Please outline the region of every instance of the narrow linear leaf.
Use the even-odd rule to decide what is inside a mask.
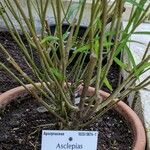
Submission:
[[[87,52],[90,48],[90,46],[89,45],[85,45],[78,48],[78,49],[73,52],[75,53],[83,53]]]
[[[129,47],[126,45],[125,48],[126,51],[128,56],[129,60],[131,63],[134,69],[136,66],[135,60],[131,51]]]
[[[44,38],[43,39],[40,43],[40,44],[44,44],[51,41],[58,41],[60,39],[58,37],[52,36],[48,36]]]
[[[146,69],[148,71],[150,68],[150,62],[148,62],[144,63],[138,70],[137,68],[135,73],[137,77],[138,76],[139,77],[143,72],[144,70],[144,73]]]
[[[61,71],[55,68],[51,68],[52,73],[60,80],[63,80],[63,76],[61,72],[59,72]]]
[[[114,60],[122,69],[126,69],[127,68],[127,64],[125,64],[120,60],[116,57],[115,56]]]
[[[139,31],[137,32],[132,33],[134,34],[145,34],[150,35],[150,31]]]
[[[133,43],[137,43],[142,45],[146,45],[145,44],[139,41],[134,40],[130,40],[127,42]]]
[[[106,77],[104,80],[104,83],[109,90],[112,91],[113,91],[113,89],[110,83]]]

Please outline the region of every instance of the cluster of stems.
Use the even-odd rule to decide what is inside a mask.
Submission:
[[[149,15],[150,5],[146,5],[146,1],[142,0],[138,3],[131,3],[132,9],[128,23],[124,30],[122,27],[122,23],[123,13],[125,9],[126,0],[116,0],[113,2],[109,0],[92,0],[90,12],[90,20],[82,36],[80,36],[81,26],[83,20],[86,7],[86,0],[79,0],[79,3],[75,5],[73,0],[69,1],[67,6],[63,0],[37,0],[33,1],[29,0],[25,0],[27,8],[27,14],[18,0],[3,0],[0,4],[0,15],[12,37],[19,47],[25,61],[31,70],[35,78],[33,78],[26,74],[14,58],[10,55],[8,50],[0,43],[0,51],[15,70],[17,70],[26,82],[25,82],[14,73],[7,65],[0,61],[0,66],[8,72],[33,96],[51,113],[60,120],[62,128],[75,129],[82,128],[92,123],[110,109],[113,108],[116,103],[123,99],[131,93],[147,86],[150,82],[150,76],[149,76],[138,84],[135,84],[142,74],[150,70],[150,55],[147,54],[150,47],[150,43],[148,44],[143,57],[139,64],[135,64],[134,59],[128,46],[132,34],[137,34],[136,29]],[[112,89],[107,77],[109,71],[114,61],[116,62],[121,69],[128,72],[128,77],[120,83],[116,89]],[[132,68],[128,68],[118,56],[123,51],[127,51]],[[110,96],[104,101],[100,94],[100,90],[105,85],[112,90]],[[47,20],[48,10],[52,10],[55,23],[55,31],[52,30],[51,26]],[[28,44],[28,46],[24,43],[23,39],[11,18],[13,16]],[[40,34],[36,27],[35,13],[39,17],[41,29],[40,30]],[[91,96],[88,91],[90,85],[94,85],[95,91]],[[34,57],[35,52],[41,65],[37,64]],[[76,102],[76,95],[80,95],[80,101]],[[31,84],[34,89],[28,88],[26,83]],[[68,23],[67,28],[63,29],[64,23]],[[88,62],[85,61],[87,57],[89,58]],[[150,34],[148,32],[142,34]],[[82,92],[78,90],[82,88]]]

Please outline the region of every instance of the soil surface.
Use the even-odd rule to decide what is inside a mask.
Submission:
[[[20,98],[16,101],[8,105],[4,111],[1,116],[0,123],[0,150],[34,150],[35,146],[38,150],[40,149],[41,137],[41,130],[44,129],[57,129],[57,127],[48,126],[42,127],[43,125],[48,124],[52,124],[56,121],[53,116],[46,112],[43,113],[38,111],[38,108],[41,106],[34,100],[35,99],[28,96],[25,96]],[[131,149],[132,141],[132,135],[130,130],[128,126],[121,116],[115,111],[111,110],[108,112],[95,123],[85,129],[87,130],[91,130],[95,131],[95,130],[99,131],[98,150],[129,150]]]
[[[52,124],[57,121],[52,115],[47,112],[38,112],[40,106],[33,98],[27,95],[25,95],[17,99],[17,101],[13,102],[6,107],[5,110],[1,111],[0,118],[0,150],[34,150],[35,148],[40,149],[41,137],[41,129],[57,129],[57,127],[47,126],[42,125],[48,124]],[[129,126],[120,115],[114,110],[111,110],[108,112],[95,123],[88,127],[86,130],[99,130],[98,150],[130,150],[133,142],[132,132]],[[28,75],[32,76],[31,71],[22,58],[22,55],[18,47],[11,37],[8,32],[0,32],[0,41],[8,50],[23,69]],[[9,89],[10,89],[19,85],[13,78],[0,67],[0,93],[2,93]],[[108,79],[112,84],[115,89],[117,86],[119,75],[119,70],[117,65],[113,65],[109,72]],[[4,59],[4,55],[0,51],[0,59],[7,65],[8,65],[7,61]],[[104,86],[105,91],[109,91]],[[15,74],[19,75],[16,71]],[[36,60],[38,64],[38,59],[36,59]]]

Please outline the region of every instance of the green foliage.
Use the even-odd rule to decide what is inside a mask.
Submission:
[[[85,52],[89,51],[90,47],[90,45],[84,45],[82,46],[78,48],[76,48],[78,49],[73,52],[75,53],[87,53]]]
[[[115,63],[119,65],[122,69],[126,69],[128,67],[126,63],[125,65],[121,60],[116,57],[114,59]]]
[[[43,44],[48,43],[52,41],[58,41],[59,39],[59,38],[52,36],[46,36],[48,37],[44,37],[40,43],[41,44]]]
[[[136,66],[136,64],[133,56],[129,47],[126,45],[125,48],[126,51],[130,62],[131,63],[133,68],[137,67]]]
[[[110,91],[113,91],[113,89],[110,83],[106,77],[104,80],[104,83]]]
[[[60,72],[61,71],[55,68],[51,68],[51,70],[54,76],[55,74],[56,78],[60,80],[61,81],[65,80],[63,78],[63,74]]]

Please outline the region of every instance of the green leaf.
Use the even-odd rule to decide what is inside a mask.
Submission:
[[[63,80],[63,76],[61,72],[59,72],[61,71],[56,68],[51,68],[52,73],[60,80],[62,81]]]
[[[126,51],[128,56],[128,60],[129,60],[132,66],[134,71],[137,78],[139,78],[138,73],[136,67],[136,65],[135,60],[129,47],[126,45],[125,48]]]
[[[115,51],[114,57],[118,56],[119,53],[124,50],[124,49],[129,38],[128,36],[124,39],[122,39],[122,42],[121,40],[116,50]]]
[[[83,53],[87,52],[90,48],[90,46],[89,45],[85,45],[78,48],[78,49],[73,52],[75,53]]]
[[[144,7],[147,1],[148,0],[140,0],[138,4],[136,11],[135,9],[135,14],[136,14],[134,19],[133,26],[136,25],[139,20],[142,13],[143,10],[144,12]],[[140,9],[139,10],[139,8],[140,8]]]
[[[113,45],[113,43],[112,42],[108,42],[106,39],[104,42],[104,47],[108,47]]]
[[[139,31],[137,32],[132,33],[134,34],[145,34],[150,35],[150,31]]]
[[[136,69],[135,75],[136,74],[136,76],[138,76],[139,77],[143,73],[143,71],[148,70],[150,69],[150,62],[145,62],[139,69]],[[134,68],[133,68],[134,69]],[[135,70],[134,70],[135,71]]]
[[[112,36],[116,34],[116,32],[114,31],[110,31],[112,32],[108,31],[104,33],[106,34],[105,35],[106,37],[111,35]],[[120,32],[122,32],[121,30]]]
[[[63,39],[66,40],[69,35],[69,32],[68,31],[63,34]]]
[[[99,37],[96,37],[94,40],[94,51],[97,57],[98,57],[99,47]],[[112,47],[113,43],[108,41],[106,37],[105,36],[104,44],[103,42],[103,47],[107,48],[108,49],[111,45]]]
[[[125,64],[120,60],[116,57],[115,56],[114,60],[122,69],[126,69],[127,68],[127,64]]]
[[[104,83],[109,90],[112,91],[113,91],[113,89],[110,83],[106,77],[104,80]]]
[[[44,38],[43,38],[40,43],[40,44],[44,44],[51,41],[58,41],[60,39],[58,37],[52,36],[48,36]]]
[[[135,69],[136,65],[135,60],[131,51],[129,47],[126,45],[125,48],[126,51],[128,56],[128,59],[131,63],[133,68],[134,67]]]
[[[137,43],[142,45],[146,45],[144,43],[134,40],[128,40],[128,42],[133,43]]]

